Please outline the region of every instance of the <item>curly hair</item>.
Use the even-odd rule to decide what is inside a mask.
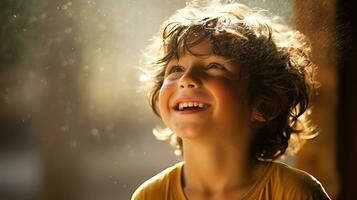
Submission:
[[[309,100],[311,93],[319,86],[315,79],[316,68],[310,59],[311,50],[310,43],[304,35],[284,24],[282,20],[276,17],[271,17],[264,11],[250,8],[242,4],[234,3],[224,5],[215,3],[214,5],[200,6],[189,4],[164,22],[160,31],[148,47],[146,51],[146,59],[144,71],[149,78],[151,84],[148,94],[149,103],[156,115],[160,116],[157,103],[159,91],[163,83],[165,67],[170,60],[179,58],[181,53],[185,51],[192,53],[191,48],[208,39],[211,44],[214,54],[230,59],[236,66],[240,66],[241,72],[248,76],[248,92],[247,101],[249,106],[256,109],[260,113],[264,120],[253,123],[253,130],[257,133],[252,145],[252,157],[265,160],[274,160],[282,156],[288,150],[293,153],[297,151],[307,138],[311,138],[317,134],[316,128],[310,122],[307,115],[310,111]],[[154,134],[158,139],[169,140],[176,149],[176,153],[182,151],[182,140],[176,134],[169,131],[154,129]]]

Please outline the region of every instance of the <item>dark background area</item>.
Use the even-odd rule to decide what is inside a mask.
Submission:
[[[340,45],[338,46],[339,58],[338,82],[339,86],[339,94],[338,133],[338,168],[341,178],[341,190],[339,199],[354,199],[357,193],[353,182],[357,177],[356,168],[357,170],[357,162],[356,158],[357,148],[356,144],[357,140],[356,132],[357,128],[357,119],[354,115],[357,111],[356,103],[357,101],[357,78],[356,80],[357,70],[356,62],[357,54],[357,27],[356,20],[357,15],[351,0],[339,0],[337,6],[337,22],[338,37],[340,41]]]

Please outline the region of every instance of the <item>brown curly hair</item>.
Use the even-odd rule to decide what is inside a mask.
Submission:
[[[214,5],[200,6],[189,4],[164,22],[158,36],[154,37],[146,52],[144,71],[149,78],[151,84],[148,94],[148,98],[153,111],[160,117],[157,104],[159,91],[163,83],[165,67],[171,59],[178,59],[183,51],[187,51],[193,54],[191,48],[207,39],[210,41],[214,54],[230,59],[237,66],[241,66],[240,70],[248,77],[248,94],[247,101],[249,106],[256,109],[262,116],[264,120],[253,123],[253,127],[257,134],[252,145],[253,158],[267,160],[273,160],[282,156],[286,151],[288,147],[291,152],[296,152],[306,138],[310,138],[316,135],[316,128],[310,123],[306,114],[310,112],[309,99],[312,91],[316,89],[318,85],[315,79],[316,66],[310,60],[311,49],[310,44],[304,35],[286,25],[278,17],[270,17],[264,11],[250,8],[244,5],[236,3],[224,5],[215,3]],[[159,139],[170,140],[172,145],[178,150],[182,150],[182,140],[171,132],[154,129],[154,133]]]

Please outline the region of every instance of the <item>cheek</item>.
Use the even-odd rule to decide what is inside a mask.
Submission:
[[[173,91],[173,83],[169,81],[164,81],[164,82],[159,91],[158,108],[159,106],[160,113],[162,118],[166,118],[164,117],[168,114],[170,106],[170,97]]]
[[[221,80],[218,82],[217,80],[216,84],[212,84],[211,89],[212,87],[212,92],[215,97],[217,105],[220,111],[224,112],[228,118],[237,117],[239,118],[244,117],[248,115],[249,111],[248,105],[246,103],[245,104],[246,100],[245,90],[243,85],[238,85],[228,80]]]
[[[238,98],[240,92],[240,88],[234,85],[233,84],[231,81],[224,79],[218,79],[211,83],[209,87],[210,88],[213,95],[220,101],[219,103],[221,103],[222,100],[229,102],[233,98],[237,99],[237,96]]]

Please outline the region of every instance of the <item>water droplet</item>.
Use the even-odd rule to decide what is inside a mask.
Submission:
[[[93,136],[98,136],[99,134],[99,133],[98,129],[94,128],[92,128],[91,133]]]
[[[69,131],[69,126],[67,125],[62,125],[60,128],[60,129],[62,132],[66,132]]]
[[[76,148],[78,145],[76,140],[72,139],[70,142],[70,147],[72,148]]]
[[[32,23],[37,21],[37,17],[36,16],[32,16],[29,18],[29,22]]]
[[[40,17],[42,19],[43,19],[47,18],[47,14],[46,13],[42,13]]]
[[[66,34],[70,34],[72,32],[72,28],[68,27],[66,29],[65,27],[65,32]]]
[[[83,71],[84,69],[85,71],[89,69],[89,67],[90,66],[86,65],[83,67]]]
[[[41,81],[40,79],[41,84],[46,85],[47,85],[47,80],[42,79]]]

